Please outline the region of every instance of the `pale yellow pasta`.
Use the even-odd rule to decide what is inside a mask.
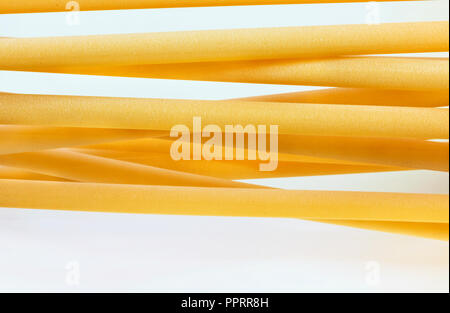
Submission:
[[[280,59],[293,58],[318,58],[347,55],[407,53],[449,51],[449,24],[445,21],[441,22],[391,23],[372,25],[365,24],[357,25],[342,25],[241,29],[148,33],[87,36],[30,38],[4,38],[0,40],[0,69],[9,70],[26,70],[34,67],[93,66],[107,65],[113,66],[201,62]],[[217,71],[211,68],[211,73]]]
[[[278,125],[280,134],[349,136],[374,137],[448,139],[449,133],[449,109],[427,108],[366,106],[256,102],[237,100],[221,101],[154,99],[114,98],[62,96],[19,95],[0,94],[0,124],[35,125],[70,127],[110,128],[170,130],[177,124],[192,126],[194,117],[201,118],[203,125],[214,124],[224,129],[226,125]]]
[[[13,1],[0,1],[0,13],[24,13],[68,11],[79,10],[83,11],[96,10],[115,10],[136,9],[159,8],[193,7],[210,6],[256,5],[290,4],[313,3],[331,3],[354,2],[366,2],[369,0],[77,0],[75,4],[64,0],[15,0]],[[407,1],[405,0],[380,0],[383,1]]]
[[[438,223],[449,223],[448,195],[383,193],[318,191],[273,190],[255,189],[183,187],[80,183],[43,182],[11,180],[3,180],[0,185],[0,206],[24,208],[105,212],[121,213],[164,214],[218,216],[272,217],[336,220],[387,221]]]

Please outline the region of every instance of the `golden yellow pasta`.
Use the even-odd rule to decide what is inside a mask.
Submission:
[[[449,224],[439,223],[419,223],[397,222],[381,222],[359,221],[339,221],[339,225],[370,230],[385,232],[395,233],[438,240],[445,241],[449,241]],[[337,224],[333,221],[329,221],[330,224]]]
[[[36,38],[4,38],[0,40],[0,69],[9,70],[26,70],[34,67],[89,66],[114,65],[118,66],[131,65],[203,62],[296,58],[314,58],[344,55],[381,54],[449,51],[449,23],[444,22],[393,23],[374,25],[347,25],[292,27],[196,31],[112,35]],[[218,70],[210,69],[211,75]]]
[[[5,155],[0,156],[0,164],[23,169],[50,176],[55,176],[74,181],[107,183],[128,184],[159,185],[182,186],[219,187],[254,188],[258,188],[250,184],[239,183],[223,179],[186,173],[127,162],[105,158],[69,151],[64,149]]]
[[[161,131],[156,131],[116,129],[101,129],[52,127],[40,126],[0,125],[0,155],[35,151],[65,147],[69,147],[108,142],[147,137],[162,136],[168,133]]]
[[[170,158],[171,147],[175,139],[168,136],[164,137],[154,138],[145,138],[133,140],[119,141],[85,146],[77,149],[84,152],[90,153],[93,151],[103,154],[108,157],[133,158],[151,157],[156,153],[164,155],[168,158]],[[292,162],[315,163],[350,164],[367,164],[363,162],[356,162],[341,160],[326,158],[321,158],[296,154],[278,153],[278,160]],[[247,147],[243,149],[238,149],[233,146],[233,156],[236,158],[238,151],[242,150],[244,157],[248,159],[249,151]],[[193,151],[198,144],[191,141],[192,148],[190,152],[190,159],[193,160]],[[222,149],[222,159],[225,159],[225,147],[223,144]],[[201,149],[205,147],[202,142]],[[203,138],[203,141],[208,140]]]
[[[32,126],[0,125],[0,154],[18,153],[65,147],[71,147],[83,145],[94,145],[92,149],[124,149],[142,152],[144,148],[151,152],[158,144],[160,147],[155,151],[164,152],[170,151],[170,143],[163,140],[148,139],[123,142],[121,140],[146,137],[162,137],[168,135],[167,131],[150,131],[119,129],[97,129]],[[384,104],[392,106],[428,107],[448,105],[448,92],[427,92],[382,90],[350,88],[329,88],[321,90],[307,91],[247,98],[240,99],[240,100],[272,102],[292,102],[317,103],[322,104],[326,103],[364,105],[380,105]],[[320,158],[295,155],[288,155],[284,153],[279,153],[279,160],[309,162],[326,162],[326,158]],[[331,163],[345,163],[348,161],[331,159]],[[97,143],[113,142],[121,141],[117,143],[96,146]],[[164,148],[160,145],[164,142]]]
[[[377,89],[357,88],[324,88],[324,89],[305,91],[277,94],[240,98],[243,100],[265,102],[313,103],[324,104],[366,105],[390,106],[423,107],[445,107],[449,105],[449,94],[448,90],[428,91],[400,90]]]
[[[449,146],[448,142],[434,142],[421,140],[409,139],[371,138],[320,136],[297,136],[285,135],[279,137],[279,152],[298,154],[321,158],[321,157],[333,159],[350,161],[387,166],[391,166],[415,169],[424,169],[442,171],[449,171]]]
[[[0,164],[0,180],[3,179],[27,180],[33,180],[40,181],[38,180],[51,181],[68,181],[68,180],[58,177],[50,176],[32,172],[24,170],[17,168],[2,166]],[[0,183],[1,185],[1,180]]]
[[[279,125],[279,134],[285,134],[351,136],[378,137],[395,137],[449,139],[449,109],[369,106],[280,103],[240,101],[236,100],[224,101],[115,98],[61,96],[19,95],[0,94],[0,124],[35,125],[70,127],[111,128],[169,130],[177,124],[192,125],[194,116],[202,119],[202,125],[214,124],[223,128],[227,125]]]
[[[289,177],[308,176],[331,175],[362,173],[384,172],[393,171],[403,171],[403,168],[357,164],[344,164],[325,162],[327,163],[290,161],[279,161],[275,170],[271,171],[260,171],[259,165],[261,161],[236,160],[230,161],[223,160],[219,161],[215,160],[211,161],[201,160],[185,160],[175,161],[166,153],[132,153],[108,150],[99,150],[77,149],[75,151],[97,156],[146,165],[182,172],[186,172],[199,175],[212,176],[227,179],[249,179],[270,178]]]
[[[123,213],[220,216],[273,217],[336,220],[389,221],[436,223],[449,223],[449,199],[447,195],[413,194],[354,192],[275,190],[228,188],[211,188],[106,184],[45,182],[10,180],[2,180],[0,187],[0,206],[7,207]]]
[[[312,163],[329,163],[377,165],[414,169],[423,169],[445,171],[449,171],[449,142],[436,142],[417,139],[397,138],[371,138],[336,136],[314,136],[280,135],[278,139],[278,159],[285,161],[294,161]],[[89,146],[95,149],[107,149],[143,152],[169,152],[174,139],[169,137],[163,137],[155,139],[140,139]],[[223,155],[226,147],[222,147]],[[243,155],[248,155],[247,149]],[[191,141],[190,145],[197,145]]]
[[[77,0],[75,4],[66,0],[16,0],[12,1],[0,1],[0,13],[25,13],[69,11],[76,10],[82,11],[99,10],[115,10],[136,9],[159,8],[194,7],[248,5],[262,5],[285,4],[318,3],[331,3],[354,2],[366,2],[370,0]],[[380,0],[383,1],[407,1],[405,0]]]
[[[440,240],[448,241],[448,224],[442,223],[427,223],[405,222],[390,222],[368,221],[337,220],[320,220],[320,222],[344,226],[387,232],[421,237]],[[33,204],[33,207],[38,208],[42,205]],[[0,186],[0,195],[5,192]],[[43,209],[50,209],[46,207]]]
[[[449,86],[449,59],[441,58],[380,57],[370,56],[368,57],[344,57],[306,60],[298,59],[251,61],[229,62],[195,63],[107,67],[82,67],[50,68],[30,69],[36,71],[130,77],[216,81],[250,83],[325,86],[387,89],[422,91],[448,92]]]

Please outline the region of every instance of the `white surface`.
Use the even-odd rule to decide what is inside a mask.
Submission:
[[[0,209],[0,290],[5,291],[440,291],[449,292],[449,243],[286,219],[214,218],[81,213]],[[80,25],[67,26],[66,14],[0,15],[0,36],[37,36],[121,33],[200,29],[362,23],[366,20],[367,4],[354,4],[175,9],[116,12],[80,12]],[[0,70],[0,91],[31,93],[206,99],[218,99],[311,89],[307,87],[176,81],[7,72]],[[264,180],[257,183],[288,189],[316,189],[448,193],[448,174],[424,171],[405,173],[369,174]],[[381,22],[448,20],[448,1],[378,3]]]

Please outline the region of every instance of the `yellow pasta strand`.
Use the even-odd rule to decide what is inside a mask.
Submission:
[[[155,33],[68,37],[29,38],[4,38],[0,40],[0,69],[9,70],[25,70],[31,67],[47,67],[70,66],[131,65],[251,60],[294,58],[314,58],[345,55],[404,53],[449,51],[449,23],[444,22],[393,23],[374,25],[343,25],[220,30],[194,31]]]
[[[235,98],[229,100],[241,100],[261,102],[278,102],[301,103],[335,104],[352,105],[387,106],[424,107],[445,107],[449,106],[449,93],[447,90],[429,91],[399,90],[359,88],[324,88],[317,90],[313,90],[257,96],[242,98]],[[0,94],[6,94],[1,91]]]
[[[369,0],[77,0],[76,4],[72,4],[66,0],[16,0],[12,1],[4,1],[0,2],[0,13],[26,13],[49,12],[55,12],[75,10],[87,11],[94,10],[115,10],[136,9],[159,8],[194,7],[249,5],[263,5],[286,4],[317,3],[331,3],[354,2],[366,2]],[[407,1],[405,0],[380,0],[383,1]]]
[[[64,149],[52,150],[19,154],[4,155],[0,157],[0,164],[20,168],[46,175],[59,177],[73,181],[106,183],[129,184],[158,185],[181,186],[220,187],[257,188],[251,184],[239,183],[223,179],[180,172],[111,159],[69,151]]]
[[[21,153],[41,150],[86,145],[145,137],[161,137],[169,135],[164,131],[152,131],[130,130],[73,128],[33,126],[0,125],[0,154]],[[270,95],[239,99],[241,100],[267,102],[314,103],[324,104],[328,103],[335,104],[378,105],[420,107],[437,107],[448,106],[448,92],[427,92],[347,88],[330,88],[319,90]],[[318,158],[295,155],[279,154],[279,160],[309,162],[315,162]],[[114,143],[109,147],[93,146],[94,149],[118,149],[118,144]],[[148,144],[154,146],[156,142],[146,138],[139,145],[144,144],[146,139]],[[333,159],[330,163],[346,163],[346,161]],[[142,148],[137,145],[138,140],[133,148],[128,146],[128,150]],[[169,151],[170,144],[166,143],[163,151]],[[326,162],[325,158],[320,158],[321,163]],[[158,151],[162,152],[160,147]]]
[[[302,103],[335,104],[358,105],[398,106],[415,107],[445,107],[449,105],[449,93],[447,90],[437,91],[423,91],[375,89],[357,88],[326,88],[318,90],[296,92],[241,98],[243,100],[265,102],[279,102]]]
[[[425,238],[444,241],[449,241],[449,225],[442,223],[419,223],[397,222],[381,222],[359,221],[340,221],[338,225],[369,230],[393,233]],[[327,222],[331,224],[335,224],[335,221],[321,221],[323,222]]]
[[[381,57],[368,57],[344,57],[306,60],[298,59],[252,61],[197,63],[127,66],[91,67],[33,68],[27,69],[33,71],[130,77],[214,81],[250,83],[297,85],[349,87],[425,91],[448,92],[449,86],[449,59],[441,58]]]
[[[0,166],[0,179],[4,179],[27,180],[35,180],[40,181],[38,180],[51,181],[69,181],[62,178],[51,176],[35,173],[28,171],[16,168],[8,167],[4,166]],[[1,185],[1,180],[0,183]]]
[[[398,154],[412,153],[408,150],[414,149],[414,145],[403,145],[403,147],[396,147],[395,142],[410,142],[407,140],[392,140],[375,138],[373,144],[364,142],[368,139],[363,140],[356,150],[360,149],[367,155],[366,162],[354,161],[350,161],[345,159],[357,158],[352,155],[358,152],[349,152],[350,156],[346,158],[346,151],[339,150],[348,148],[347,143],[354,138],[317,136],[312,137],[302,136],[293,136],[281,135],[278,139],[278,161],[310,163],[331,164],[364,165],[373,165],[373,159],[378,161],[374,163],[384,163],[378,155],[371,155],[370,150],[379,148],[384,143],[385,148],[395,149],[395,151],[387,152],[385,154],[393,153],[399,158]],[[169,153],[173,144],[175,139],[170,137],[163,137],[159,138],[149,138],[117,142],[86,146],[76,150],[88,153],[127,160],[133,159],[137,160],[141,159],[146,160],[152,158],[158,154],[165,156],[165,158],[170,158]],[[414,163],[415,158],[424,165],[428,161],[445,168],[445,155],[449,153],[445,147],[446,143],[436,143],[437,147],[432,143],[417,140],[418,145],[425,143],[421,151],[423,155],[420,154],[413,156],[409,164]],[[319,142],[316,144],[320,147],[320,142],[326,143],[333,140],[337,141],[330,148],[336,150],[335,153],[341,153],[340,158],[330,158],[313,156],[301,154],[303,150],[308,151],[308,148],[315,139]],[[245,159],[248,159],[249,149],[238,149],[232,146],[234,159],[238,160],[237,155],[241,151]],[[193,155],[193,151],[198,144],[191,141],[190,160],[194,160]],[[324,152],[319,149],[319,151],[313,151],[309,153],[317,155],[327,153],[326,148]],[[225,155],[226,146],[222,145],[222,160],[226,160]],[[353,143],[358,144],[360,139],[355,138]],[[438,155],[428,155],[427,152],[434,153],[441,153]],[[430,149],[425,149],[427,144],[431,145]],[[205,148],[202,144],[199,150]],[[416,141],[411,139],[412,143],[416,143]],[[305,141],[305,147],[301,146]],[[383,156],[383,152],[377,152]],[[402,163],[401,158],[397,162]],[[395,163],[395,160],[388,162]],[[208,138],[202,140],[208,140]]]
[[[290,153],[316,157],[321,157],[333,159],[350,161],[387,166],[393,166],[414,169],[424,169],[442,171],[449,171],[449,144],[446,142],[433,142],[413,139],[361,138],[356,137],[298,136],[285,135],[279,137],[279,151],[286,153]]]
[[[320,220],[320,222],[357,228],[400,234],[438,240],[448,241],[448,224],[440,223],[419,223],[397,222],[360,221],[332,220]],[[44,181],[48,179],[40,179]],[[1,194],[1,187],[0,192]]]
[[[85,146],[75,150],[78,150],[89,153],[93,151],[97,151],[97,153],[103,153],[109,157],[138,158],[145,156],[151,156],[157,153],[170,157],[169,155],[173,141],[176,139],[166,136],[168,137],[152,138],[145,138],[133,140],[121,141],[99,144]],[[313,157],[301,155],[282,153],[278,153],[278,161],[298,162],[311,163],[354,164],[360,164],[360,162],[343,161],[334,159]],[[237,160],[236,154],[240,151],[244,154],[244,158],[249,155],[249,150],[247,148],[239,149],[233,146],[233,157]],[[193,151],[198,144],[191,141],[190,159],[194,160],[193,155]],[[226,147],[222,146],[222,159],[225,159],[224,151]],[[202,144],[200,149],[203,149]]]
[[[291,161],[329,163],[366,164],[415,169],[423,169],[445,171],[449,171],[449,142],[435,142],[415,139],[397,138],[371,138],[353,137],[280,135],[278,139],[279,160]],[[91,146],[95,149],[115,149],[133,151],[152,151],[167,152],[175,139],[170,137],[163,137],[159,139],[142,139]],[[190,146],[196,146],[191,139]],[[167,143],[160,143],[166,139]],[[224,152],[225,147],[221,147]]]
[[[448,223],[449,218],[448,195],[381,193],[353,192],[272,190],[254,189],[180,187],[104,184],[43,182],[3,180],[0,185],[0,207],[6,207],[103,212],[219,216],[274,217],[314,219],[397,221],[407,222]]]
[[[301,162],[279,161],[277,167],[274,171],[260,171],[259,166],[261,161],[236,160],[232,161],[226,161],[186,160],[174,161],[168,154],[160,153],[141,154],[103,150],[98,150],[76,149],[75,151],[97,156],[146,165],[182,172],[186,172],[199,175],[212,176],[232,180],[245,179],[274,178],[308,176],[331,175],[396,171],[401,171],[406,169],[401,168],[366,165],[350,164]]]
[[[284,134],[384,137],[397,137],[447,139],[449,134],[449,109],[397,107],[361,106],[279,103],[266,102],[187,100],[111,98],[62,96],[16,95],[0,94],[0,124],[37,125],[72,127],[143,129],[169,130],[177,124],[192,125],[193,117],[201,117],[203,125],[214,124],[223,128],[227,125],[279,125],[279,133]]]
[[[65,147],[70,147],[123,140],[147,137],[162,136],[167,134],[167,132],[159,131],[155,131],[116,129],[103,129],[75,128],[27,126],[4,125],[0,125],[0,155],[35,151]]]

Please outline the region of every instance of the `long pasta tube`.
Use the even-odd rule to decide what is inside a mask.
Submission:
[[[400,234],[420,237],[439,240],[444,240],[448,241],[448,224],[442,223],[391,222],[367,221],[335,220],[320,220],[320,222],[357,228]],[[21,181],[13,180],[3,180],[5,181],[0,181],[0,183],[9,182],[16,183],[16,189],[12,193],[9,189],[12,187],[6,185],[6,188],[0,184],[0,197],[10,194],[11,196],[15,191],[16,193],[22,188],[17,188]],[[34,203],[32,208],[49,209],[55,209],[55,206],[46,207],[45,204],[40,203],[38,204]],[[15,203],[9,205],[14,207],[18,206],[22,207],[26,206],[18,201]],[[60,199],[64,195],[58,194],[52,194],[53,198],[55,195]],[[6,202],[1,201],[0,205],[4,206]],[[37,187],[37,182],[33,182],[36,187]],[[43,188],[46,186],[40,186]],[[78,210],[82,210],[79,207]]]
[[[179,124],[192,125],[194,117],[200,117],[203,125],[214,124],[224,129],[226,125],[279,125],[279,134],[352,136],[375,137],[394,137],[448,139],[449,133],[449,109],[396,107],[360,106],[280,103],[239,101],[225,101],[149,99],[112,98],[62,96],[18,95],[0,94],[0,124],[37,125],[72,127],[114,128],[168,130]]]
[[[0,164],[24,169],[50,176],[55,176],[74,181],[89,182],[127,184],[160,185],[183,186],[218,187],[257,188],[251,184],[239,183],[223,179],[180,172],[116,160],[89,155],[61,149],[27,153],[6,155],[0,156]]]
[[[182,172],[186,172],[199,175],[212,176],[231,180],[246,179],[273,178],[307,176],[350,174],[395,171],[403,171],[403,168],[388,167],[357,164],[323,163],[303,162],[279,161],[275,170],[271,171],[260,171],[259,165],[264,162],[258,161],[239,160],[229,161],[184,160],[174,161],[169,155],[161,153],[140,154],[103,150],[76,149],[75,151],[97,156],[135,163]]]
[[[40,126],[0,125],[0,155],[27,152],[64,147],[70,147],[100,143],[147,137],[162,136],[168,133],[161,131],[132,130],[120,129],[102,129],[51,127]]]
[[[299,154],[309,156],[366,163],[415,169],[424,169],[442,171],[449,171],[449,146],[448,142],[433,142],[421,140],[407,139],[371,138],[320,136],[294,136],[286,135],[279,137],[279,151],[287,153]]]
[[[49,127],[29,126],[0,125],[0,154],[19,153],[58,148],[93,144],[144,137],[159,137],[166,136],[168,132],[160,131],[122,130]],[[261,96],[239,99],[242,100],[268,102],[277,102],[333,104],[376,105],[422,107],[439,107],[448,106],[448,92],[427,92],[349,88],[327,88],[327,89]],[[312,162],[313,157],[301,156],[301,162]],[[293,161],[293,159],[283,159],[289,155],[279,153],[279,160]],[[112,144],[111,149],[117,149],[118,145]],[[137,145],[128,148],[137,149]],[[294,161],[300,157],[294,155]],[[326,162],[323,158],[319,162]],[[331,162],[336,163],[336,159]]]
[[[0,179],[4,179],[25,180],[33,180],[40,181],[38,180],[51,181],[68,181],[62,178],[35,173],[28,171],[16,168],[3,166],[0,166]]]
[[[339,221],[339,225],[344,226],[369,230],[402,234],[405,235],[420,237],[444,241],[449,241],[449,225],[442,223],[419,223],[397,222],[381,222],[359,221]],[[335,224],[335,221],[321,221],[332,224]]]
[[[295,92],[273,94],[240,98],[233,98],[228,100],[243,100],[261,102],[278,102],[301,103],[336,104],[350,105],[389,106],[422,107],[445,107],[449,105],[449,94],[446,90],[440,91],[428,91],[396,90],[379,89],[357,88],[324,88],[317,90],[311,90]],[[0,92],[0,94],[12,94],[10,93]]]
[[[354,192],[272,190],[254,189],[179,187],[80,183],[39,182],[8,180],[3,180],[0,185],[0,206],[5,207],[105,212],[220,216],[274,217],[316,219],[391,221],[437,223],[449,223],[448,195],[380,193]]]
[[[145,138],[133,140],[120,141],[100,144],[90,145],[79,148],[75,150],[83,150],[89,152],[96,151],[99,153],[103,153],[109,157],[114,157],[118,156],[126,158],[138,158],[147,156],[152,157],[155,153],[164,155],[168,158],[175,139],[168,136],[167,137],[153,138]],[[310,163],[355,164],[360,164],[357,162],[345,161],[326,158],[321,158],[295,154],[277,153],[279,161]],[[240,152],[248,160],[249,148],[242,149],[232,146],[234,159],[238,160],[237,156]],[[190,159],[194,161],[193,152],[199,144],[191,142]],[[225,147],[222,145],[222,159],[225,160]],[[205,145],[201,144],[198,150],[203,150]]]
[[[304,3],[331,3],[354,2],[366,2],[369,0],[125,0],[77,0],[76,5],[65,0],[16,0],[14,1],[4,1],[0,2],[0,13],[27,13],[50,12],[59,12],[73,10],[87,11],[96,10],[117,10],[136,9],[159,8],[194,7],[249,5],[299,4]],[[396,1],[407,1],[405,0],[393,0]],[[384,1],[393,1],[391,0],[381,0]]]
[[[172,64],[104,67],[94,66],[90,67],[42,68],[31,68],[27,70],[47,72],[83,74],[129,77],[214,81],[249,83],[345,87],[350,87],[423,91],[448,92],[449,86],[449,60],[444,58],[388,57],[369,56],[367,57],[343,57],[319,59],[296,59],[252,61]]]
[[[449,105],[449,93],[447,90],[437,91],[422,91],[377,89],[357,88],[327,88],[319,90],[304,91],[242,98],[241,100],[255,101],[302,103],[335,104],[358,105],[398,106],[413,107],[445,107]]]
[[[299,58],[315,58],[346,55],[404,53],[449,51],[449,23],[443,22],[393,23],[374,25],[346,25],[241,29],[173,32],[90,36],[31,38],[4,38],[0,40],[0,70],[25,70],[32,67],[84,66],[161,64],[178,63]]]
[[[440,171],[449,171],[449,142],[435,142],[415,139],[397,138],[370,138],[354,137],[280,135],[278,139],[279,160],[328,163],[338,163],[343,162],[353,164],[365,164],[414,169],[424,169]],[[139,151],[139,145],[142,151],[146,149],[154,149],[160,152],[170,151],[170,147],[174,139],[169,137],[163,137],[159,139],[143,139],[93,146],[100,148],[112,147],[120,150]],[[167,138],[165,145],[159,143]],[[190,145],[196,145],[192,141]],[[225,147],[221,147],[224,152]]]
[[[87,145],[87,148],[100,149],[107,149],[149,152],[155,151],[169,153],[172,142],[164,139],[169,133],[165,131],[147,131],[135,130],[101,129],[74,128],[52,127],[0,125],[0,155],[5,154],[13,154],[60,148],[66,148]],[[336,163],[336,160],[319,159],[314,157],[279,154],[279,160],[292,161],[330,163]],[[134,138],[139,138],[139,140],[134,140]],[[343,161],[339,163],[347,163]]]

